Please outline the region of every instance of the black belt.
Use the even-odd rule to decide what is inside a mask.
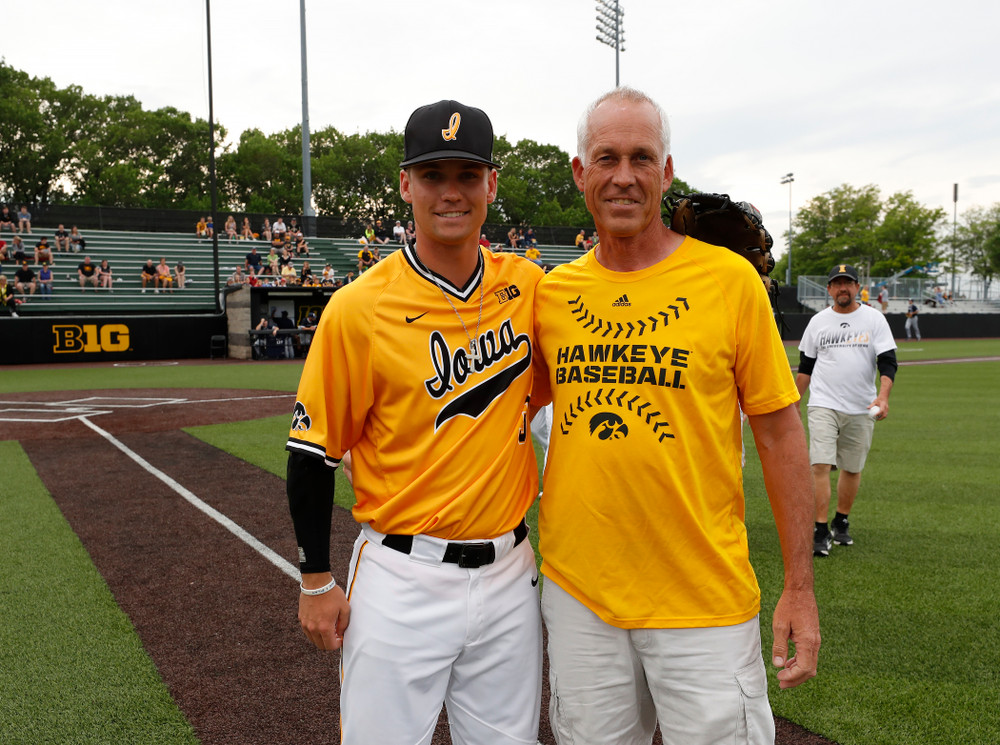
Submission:
[[[462,543],[452,542],[447,545],[442,561],[446,563],[453,563],[463,568],[478,568],[493,563],[496,557],[493,541]],[[413,535],[389,534],[382,539],[382,545],[405,554],[410,554],[412,549]],[[528,533],[528,527],[523,519],[513,531],[515,540],[514,546],[519,545],[526,537]]]

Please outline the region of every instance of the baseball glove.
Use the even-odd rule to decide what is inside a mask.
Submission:
[[[714,245],[722,246],[746,258],[757,270],[766,287],[770,288],[770,273],[774,267],[774,259],[771,250],[774,241],[763,225],[760,212],[748,202],[733,202],[727,194],[696,193],[685,195],[667,196],[664,204],[670,211],[670,228],[677,232]]]

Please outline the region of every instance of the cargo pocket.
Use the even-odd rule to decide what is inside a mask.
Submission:
[[[737,743],[748,745],[773,745],[775,736],[774,721],[767,696],[767,680],[763,659],[758,659],[748,665],[736,671],[735,675],[740,691],[740,709],[737,730]]]
[[[560,702],[558,680],[555,674],[550,672],[549,677],[550,688],[549,709],[549,720],[553,733],[555,734],[560,745],[573,745],[574,741],[571,729],[564,720]]]

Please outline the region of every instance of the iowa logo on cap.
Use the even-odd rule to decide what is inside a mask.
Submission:
[[[461,124],[461,117],[460,113],[456,112],[451,115],[448,128],[440,130],[444,141],[452,141],[457,139],[457,133]]]
[[[847,273],[847,269],[846,265],[841,264],[843,265],[839,265],[839,270],[837,270],[841,273]]]

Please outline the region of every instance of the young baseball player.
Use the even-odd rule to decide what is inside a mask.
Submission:
[[[535,743],[537,735],[541,669],[541,631],[535,562],[523,516],[537,493],[537,471],[527,419],[531,376],[534,287],[544,273],[536,265],[510,254],[493,254],[477,245],[481,228],[497,188],[497,165],[492,161],[493,129],[485,112],[454,101],[442,101],[415,110],[405,128],[399,191],[413,209],[417,242],[388,256],[333,296],[318,325],[300,382],[290,434],[287,487],[302,573],[299,618],[307,636],[320,650],[342,649],[341,721],[343,745],[430,742],[443,702],[447,705],[452,740],[457,743]],[[331,577],[329,550],[334,471],[350,450],[355,494],[353,515],[362,526],[343,587]]]

